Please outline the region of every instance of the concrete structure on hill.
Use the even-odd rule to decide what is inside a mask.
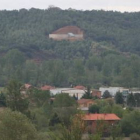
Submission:
[[[66,26],[64,27],[59,29],[55,31],[50,34],[49,33],[49,38],[53,39],[54,40],[60,41],[63,40],[75,41],[79,40],[83,40],[84,38],[84,33],[83,32],[79,27],[75,26]]]

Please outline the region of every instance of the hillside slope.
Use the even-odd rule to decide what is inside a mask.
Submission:
[[[39,86],[46,84],[48,84],[60,87],[81,84],[86,86],[89,85],[96,88],[102,85],[111,86],[140,87],[140,21],[140,13],[123,13],[108,11],[109,12],[101,11],[79,11],[70,9],[68,10],[63,10],[54,7],[45,10],[35,9],[33,8],[29,10],[24,9],[11,11],[0,11],[0,62],[0,85],[3,86],[11,79],[16,79],[24,83],[30,83]],[[67,41],[55,41],[48,38],[49,34],[58,29],[68,25],[72,25],[80,27],[84,32],[84,40],[82,41],[71,42]]]

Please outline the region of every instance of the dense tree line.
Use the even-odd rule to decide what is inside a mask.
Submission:
[[[44,61],[38,63],[33,60],[29,59],[27,59],[23,53],[16,49],[10,49],[4,56],[0,58],[0,72],[1,76],[0,81],[0,85],[3,86],[10,80],[8,79],[16,79],[22,82],[23,83],[29,83],[35,86],[41,86],[47,84],[49,84],[57,87],[61,87],[81,84],[86,86],[90,85],[92,87],[97,88],[102,85],[111,86],[137,87],[139,87],[140,83],[140,57],[136,55],[131,55],[127,57],[124,56],[120,54],[113,54],[111,53],[107,54],[103,53],[99,55],[94,54],[89,56],[88,60],[83,57],[77,57],[67,60],[69,59],[56,59],[42,60]]]

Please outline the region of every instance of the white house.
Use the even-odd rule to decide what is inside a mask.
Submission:
[[[101,95],[103,95],[106,90],[109,91],[112,96],[115,96],[117,92],[122,92],[126,91],[124,92],[128,91],[129,93],[129,89],[126,89],[122,87],[101,87],[100,86],[99,91],[101,91]]]
[[[85,90],[78,89],[72,88],[56,88],[54,89],[50,89],[50,93],[53,95],[64,93],[68,94],[70,94],[68,95],[73,97],[75,94],[75,98],[76,96],[79,100],[85,93]]]

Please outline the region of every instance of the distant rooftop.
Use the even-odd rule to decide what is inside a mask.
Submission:
[[[117,115],[113,114],[86,114],[84,118],[84,120],[105,120],[109,121],[112,120],[120,120],[120,119]]]
[[[66,26],[64,27],[63,27],[51,33],[52,34],[67,34],[72,35],[79,34],[83,34],[83,32],[79,27],[75,26]]]

